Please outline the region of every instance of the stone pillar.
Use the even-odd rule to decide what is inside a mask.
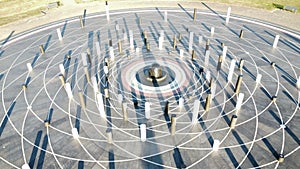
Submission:
[[[244,35],[244,31],[242,29],[240,32],[239,38],[242,39]]]
[[[211,27],[211,36],[213,36],[215,31],[215,27]]]
[[[197,98],[194,102],[193,112],[191,113],[193,113],[192,116],[192,123],[195,124],[197,123],[198,119],[198,113],[200,106],[200,102]]]
[[[106,118],[106,113],[105,112],[103,98],[101,93],[98,93],[96,96],[97,100],[98,108],[100,115],[102,118]]]
[[[164,14],[164,21],[167,22],[167,11],[165,11]]]
[[[273,43],[273,48],[276,48],[280,37],[280,35],[276,35]]]
[[[182,109],[184,105],[184,100],[181,96],[179,99],[179,108]]]
[[[175,135],[176,129],[176,119],[177,121],[176,116],[174,113],[171,117],[171,134],[172,136]]]
[[[213,151],[218,151],[220,143],[220,141],[216,139],[215,138],[213,145]]]
[[[256,78],[256,83],[259,84],[261,83],[262,74],[258,74]]]
[[[84,97],[82,91],[80,91],[78,92],[80,103],[80,104],[83,110],[85,110],[86,106],[85,105]]]
[[[207,96],[205,106],[205,111],[208,111],[210,107],[211,99],[211,94],[210,92]]]
[[[230,65],[230,67],[227,79],[228,82],[231,82],[234,71],[236,61],[233,59],[232,58]]]
[[[239,93],[237,99],[236,105],[236,109],[237,111],[241,109],[242,103],[244,98],[244,94],[243,93]]]
[[[107,138],[107,142],[110,144],[114,143],[113,142],[113,138],[111,130],[107,130],[106,132]]]
[[[226,18],[226,24],[230,23],[229,22],[231,10],[231,7],[228,7]]]
[[[72,132],[71,130],[73,138],[77,140],[79,139],[79,134],[77,128],[72,128]]]
[[[146,124],[141,124],[140,126],[141,140],[143,142],[145,142],[147,137],[146,132]]]
[[[237,121],[237,116],[236,115],[232,115],[230,126],[231,129],[234,129]]]
[[[57,30],[57,33],[59,41],[62,41],[62,34],[60,28],[55,29]]]
[[[28,73],[31,73],[33,69],[31,63],[27,63],[26,65],[28,70]]]
[[[235,92],[237,95],[240,91],[240,89],[242,82],[243,75],[239,75],[235,86]]]
[[[145,102],[145,117],[146,119],[150,119],[150,102]]]
[[[108,2],[106,1],[105,0],[105,5],[106,15],[107,21],[110,21],[109,10]]]
[[[45,50],[43,46],[44,45],[41,45],[39,46],[41,54],[45,54]]]
[[[68,98],[71,99],[73,98],[73,95],[71,89],[70,83],[65,83],[65,89],[67,93]]]
[[[194,8],[193,21],[196,21],[197,14],[197,10],[198,9]]]
[[[124,121],[128,121],[128,114],[127,107],[127,103],[123,102],[122,105],[123,119]]]
[[[240,71],[243,69],[244,63],[244,59],[240,59],[239,65],[238,68]]]
[[[80,24],[81,28],[85,27],[84,26],[83,20],[82,16],[79,16]]]

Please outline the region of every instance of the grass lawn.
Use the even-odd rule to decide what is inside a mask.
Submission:
[[[58,0],[0,0],[0,26],[4,25],[11,22],[25,18],[31,16],[37,15],[41,13],[41,10],[46,10],[48,4],[53,2],[60,1]],[[273,4],[277,4],[279,8],[284,6],[286,5],[290,6],[294,6],[298,8],[298,14],[300,11],[300,0],[209,0],[209,2],[217,2],[233,4],[237,4],[246,6],[253,7],[268,9],[268,10],[275,9],[275,5]],[[94,1],[99,1],[103,2],[106,0],[74,0],[78,3]],[[201,0],[190,0],[197,2],[197,1],[201,2]],[[118,0],[107,0],[110,1],[120,1]],[[135,0],[138,1],[144,1],[142,0]],[[162,1],[169,1],[167,0],[161,0]],[[170,1],[176,1],[174,0],[169,0]]]
[[[31,16],[41,14],[41,10],[46,10],[47,8],[47,4],[52,2],[56,2],[56,0],[0,0],[0,26],[18,20]]]
[[[300,6],[300,0],[210,0],[210,2],[219,2],[233,4],[237,4],[246,6],[253,7],[261,8],[271,10],[277,8],[274,6],[278,5],[282,6],[293,6],[298,8],[299,9],[298,12],[299,14]]]

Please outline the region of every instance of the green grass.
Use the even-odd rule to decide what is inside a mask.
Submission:
[[[47,4],[49,3],[59,1],[57,0],[0,0],[0,26],[4,25],[11,22],[15,21],[32,16],[40,14],[41,10],[47,9]],[[298,14],[300,11],[300,0],[207,0],[207,2],[215,2],[231,4],[236,4],[240,5],[245,6],[260,8],[271,10],[276,9],[281,9],[285,6],[294,6],[298,8]],[[86,2],[97,1],[103,2],[106,0],[75,0],[75,2],[80,3]],[[189,0],[196,2],[201,2],[201,0]],[[110,1],[125,1],[123,0],[107,0]],[[155,0],[158,1],[169,1],[167,0]],[[140,2],[144,0],[135,0]],[[153,1],[151,0],[145,0],[148,1]],[[168,0],[171,1],[176,1],[174,0]]]
[[[298,8],[299,9],[298,12],[300,12],[300,0],[207,0],[207,2],[215,2],[231,4],[237,4],[239,5],[252,7],[265,9],[269,10],[278,9],[283,9],[284,6],[294,6]],[[88,2],[97,1],[103,2],[106,0],[75,0],[76,3],[84,3]],[[201,2],[201,1],[205,2],[205,0],[189,0],[198,2],[197,1]],[[108,0],[108,2],[111,1],[125,1],[123,0]],[[149,0],[135,0],[138,1],[151,1]],[[167,0],[155,0],[158,1],[169,1]],[[168,0],[171,1],[175,1],[173,0]]]
[[[0,12],[0,26],[19,20],[25,18],[32,16],[37,16],[35,15],[41,14],[41,10],[46,10],[47,8],[47,4],[52,2],[56,2],[58,0],[0,0],[0,7],[1,5]]]
[[[232,4],[236,4],[246,6],[259,8],[271,10],[277,8],[282,9],[284,5],[285,6],[294,6],[298,8],[299,9],[298,12],[299,14],[300,6],[300,0],[210,0],[210,2],[218,2]]]

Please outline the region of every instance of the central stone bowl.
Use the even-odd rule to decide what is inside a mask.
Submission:
[[[148,72],[148,75],[146,75],[146,79],[149,81],[153,82],[157,81],[155,82],[160,82],[164,81],[167,77],[168,74],[167,73],[163,68],[162,66],[161,66],[157,63],[153,63],[148,69],[146,72]]]

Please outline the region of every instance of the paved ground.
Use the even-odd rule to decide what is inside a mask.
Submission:
[[[233,16],[225,25],[225,17],[215,12],[218,4],[203,4],[197,15],[197,19],[193,22],[193,8],[186,7],[189,3],[183,5],[165,3],[166,7],[151,7],[111,11],[110,22],[107,22],[105,12],[84,16],[82,29],[78,17],[70,18],[45,25],[41,28],[29,31],[7,40],[2,43],[0,54],[0,123],[0,168],[19,168],[26,163],[31,168],[193,168],[299,168],[300,144],[299,87],[300,63],[297,58],[300,52],[299,35],[287,29],[282,29],[269,24]],[[149,83],[146,78],[147,68],[154,63],[159,63],[169,75],[168,82],[164,83],[155,82]],[[76,16],[83,15],[83,8],[90,12],[96,3],[80,6]],[[146,125],[146,141],[141,140],[141,123]],[[236,83],[239,75],[243,75],[240,92],[236,92]],[[176,115],[176,128],[173,136],[171,119]],[[123,103],[127,104],[127,120],[124,120]],[[230,127],[232,118],[238,116],[234,129]],[[276,35],[280,35],[277,47],[272,47]],[[208,95],[212,96],[210,106],[206,109]],[[159,37],[164,37],[161,50],[159,48]],[[63,85],[59,77],[62,73],[66,77]],[[167,100],[169,104],[169,113],[164,113]],[[79,132],[79,137],[75,138],[71,130]],[[62,40],[58,38],[57,29],[61,30]],[[244,64],[243,69],[238,68],[243,58]],[[150,102],[150,113],[144,109]],[[281,154],[285,157],[283,162],[278,161]],[[191,60],[192,49],[195,53],[195,59]],[[104,97],[105,92],[108,88],[109,98]],[[177,47],[173,49],[175,34]],[[107,79],[105,72],[105,67],[109,70]],[[148,35],[146,45],[144,32]],[[45,54],[40,49],[40,44],[45,50]],[[241,29],[245,33],[239,38]],[[108,137],[112,132],[112,143]],[[50,126],[45,126],[45,122],[50,122]],[[120,52],[119,43],[123,44]],[[91,9],[86,6],[94,5]],[[38,21],[30,19],[32,23]],[[149,43],[150,50],[146,49]],[[99,8],[104,9],[99,3]],[[111,59],[107,64],[106,59]]]
[[[76,4],[70,0],[62,0],[65,5],[59,8],[48,10],[46,15],[41,13],[39,16],[32,17],[19,21],[0,27],[0,39],[4,39],[9,36],[12,31],[16,34],[36,27],[47,23],[75,16],[83,15],[83,10],[86,9],[88,14],[102,11],[106,11],[105,10],[103,2],[92,2],[81,4]],[[254,8],[245,7],[241,6],[224,4],[205,2],[211,9],[220,12],[226,13],[229,6],[233,7],[232,8],[232,13],[248,17],[255,18],[273,23],[296,30],[300,31],[300,14],[295,14],[290,12],[278,10],[270,11]],[[187,8],[198,8],[201,10],[210,10],[200,2],[178,1],[162,1],[158,2],[148,1],[141,1],[137,2],[127,1],[122,1],[118,2],[110,2],[110,10],[123,9],[133,8],[150,7],[178,7],[178,2],[183,6]]]

